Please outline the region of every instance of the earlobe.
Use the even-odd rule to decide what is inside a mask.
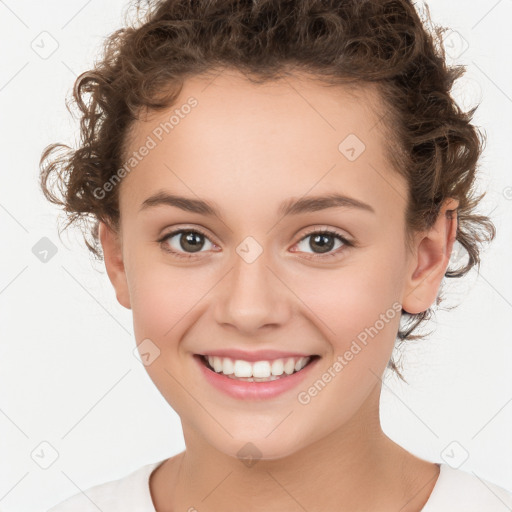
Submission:
[[[108,276],[114,288],[118,302],[127,309],[131,309],[129,291],[123,258],[121,241],[118,234],[104,222],[99,222],[98,233],[103,252],[105,265]]]
[[[428,309],[436,299],[442,279],[446,271],[457,232],[457,208],[459,203],[456,199],[448,198],[441,208],[437,219],[433,226],[427,231],[422,233],[416,249],[416,253],[412,260],[402,302],[403,309],[411,314],[418,314]]]

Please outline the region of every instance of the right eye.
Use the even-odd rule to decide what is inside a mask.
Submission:
[[[166,234],[157,241],[162,245],[162,249],[180,258],[189,258],[194,257],[193,254],[201,251],[205,243],[204,238],[213,246],[212,242],[210,242],[206,234],[197,229],[179,229]]]

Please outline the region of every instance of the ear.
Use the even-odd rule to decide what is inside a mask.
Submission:
[[[416,314],[425,311],[433,304],[437,297],[440,285],[446,271],[457,232],[457,214],[456,209],[459,203],[455,198],[449,198],[444,201],[434,225],[427,231],[420,234],[420,239],[416,248],[416,253],[411,261],[402,304],[403,309],[410,314]]]
[[[105,265],[108,276],[115,290],[118,302],[127,309],[131,309],[129,291],[122,254],[122,246],[120,238],[118,234],[104,222],[100,222],[98,229],[99,238],[101,243],[103,252]]]

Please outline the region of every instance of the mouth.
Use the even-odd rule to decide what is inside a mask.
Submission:
[[[318,355],[285,357],[268,360],[250,361],[225,357],[214,356],[206,354],[195,354],[194,357],[198,359],[200,363],[212,372],[236,381],[249,382],[269,382],[277,380],[287,379],[291,376],[301,372],[315,361],[321,357]]]

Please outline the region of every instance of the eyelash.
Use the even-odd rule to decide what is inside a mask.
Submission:
[[[333,236],[342,242],[345,247],[354,247],[356,244],[335,231],[327,229],[323,230],[313,229],[305,233],[298,243],[312,235],[319,234],[323,234]],[[162,245],[167,240],[181,233],[193,233],[201,235],[204,237],[209,239],[208,235],[199,229],[195,228],[190,228],[186,229],[178,229],[164,235],[157,241]],[[306,256],[307,259],[326,258],[338,255],[342,250],[343,246],[335,251],[324,254],[314,254],[311,256]],[[194,258],[195,256],[191,254],[183,253],[166,248],[162,249],[169,253],[170,253],[179,258],[188,259]]]

